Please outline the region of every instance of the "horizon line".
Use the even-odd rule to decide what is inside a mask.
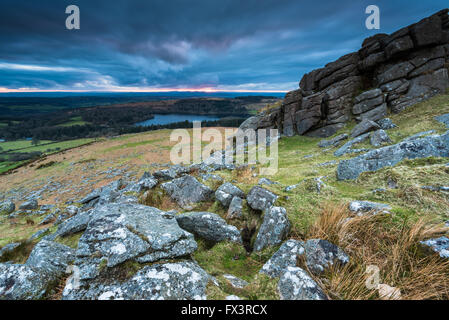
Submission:
[[[62,89],[58,90],[24,89],[18,89],[0,88],[0,94],[5,93],[72,93],[158,93],[181,92],[186,92],[213,93],[225,93],[229,92],[242,93],[286,93],[290,90],[258,90],[250,89],[246,90],[240,89],[219,89],[205,88],[201,89],[181,88],[174,88],[152,89],[130,89],[126,90],[124,89],[102,90],[76,90]]]

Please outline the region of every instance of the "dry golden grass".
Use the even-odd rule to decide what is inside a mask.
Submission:
[[[66,285],[66,282],[69,277],[69,275],[67,275],[59,280],[56,284],[54,288],[52,288],[51,292],[50,292],[48,297],[47,300],[61,300],[62,298],[63,292]]]
[[[178,211],[182,209],[160,188],[157,188],[150,191],[146,192],[140,197],[139,202],[144,205],[157,208],[164,211],[176,210]]]
[[[449,261],[444,261],[434,254],[429,255],[420,247],[419,242],[425,239],[439,236],[448,230],[429,224],[424,218],[414,222],[406,221],[395,221],[391,215],[372,215],[353,218],[345,205],[338,205],[326,204],[320,216],[309,232],[308,238],[319,238],[328,240],[342,247],[351,257],[350,263],[343,268],[333,267],[323,280],[318,280],[332,299],[379,299],[378,293],[373,289],[368,289],[365,283],[368,278],[367,267],[371,265],[377,266],[380,270],[380,282],[400,289],[403,299],[411,300],[432,299],[449,299]]]
[[[39,202],[41,204],[59,204],[70,200],[82,198],[94,189],[101,187],[119,178],[115,177],[111,178],[103,172],[112,169],[126,168],[126,172],[135,171],[135,179],[148,169],[148,166],[153,163],[165,164],[170,162],[170,149],[179,142],[171,142],[170,137],[172,130],[165,129],[136,134],[123,135],[118,137],[103,139],[92,144],[60,152],[46,157],[43,163],[54,162],[52,166],[35,170],[40,163],[35,163],[22,167],[7,175],[0,176],[0,192],[5,193],[12,189],[35,190],[41,187],[49,181],[67,186],[73,186],[75,190],[62,194],[51,192],[44,192]],[[94,182],[93,186],[82,182],[87,178]],[[231,128],[213,128],[220,131],[224,137],[224,131]],[[203,131],[209,129],[203,127]],[[20,200],[16,205],[20,205]]]

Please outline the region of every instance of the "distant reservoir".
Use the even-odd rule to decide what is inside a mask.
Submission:
[[[174,123],[186,121],[192,122],[195,121],[210,121],[219,120],[220,118],[215,116],[187,114],[154,114],[154,118],[140,122],[139,122],[134,125],[139,126],[164,125]]]

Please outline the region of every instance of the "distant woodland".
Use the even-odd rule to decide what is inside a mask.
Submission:
[[[27,138],[32,139],[57,141],[84,138],[90,138],[148,131],[164,128],[187,128],[193,125],[186,121],[164,125],[156,125],[145,127],[135,126],[135,123],[153,118],[155,114],[196,114],[218,116],[220,120],[203,122],[202,126],[217,126],[238,127],[249,115],[250,105],[277,101],[276,97],[254,96],[247,97],[227,98],[198,98],[152,101],[143,101],[109,104],[95,106],[73,107],[77,105],[85,105],[93,102],[88,98],[80,97],[48,98],[0,98],[0,138],[9,141]]]

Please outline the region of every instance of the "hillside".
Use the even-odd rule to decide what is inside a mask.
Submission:
[[[0,299],[125,300],[277,300],[406,300],[449,300],[449,75],[448,62],[449,10],[444,10],[390,35],[382,34],[366,39],[362,48],[305,75],[298,89],[288,93],[282,101],[266,107],[249,97],[240,97],[252,106],[253,115],[232,131],[238,134],[250,129],[278,129],[280,134],[265,145],[278,148],[278,169],[273,175],[264,177],[262,160],[242,165],[224,162],[225,152],[236,145],[248,153],[255,147],[250,142],[232,143],[225,149],[213,148],[210,156],[198,163],[171,165],[169,158],[176,142],[170,142],[170,129],[76,142],[66,150],[49,149],[43,158],[10,171],[0,177]],[[27,143],[9,144],[10,152],[45,148],[55,142],[44,140],[32,146]],[[185,100],[182,105],[199,112],[205,100]],[[212,109],[221,109],[223,100],[208,100]],[[180,144],[192,151],[194,147],[183,140]],[[119,115],[125,106],[115,109]]]
[[[423,186],[448,186],[448,158],[430,158],[404,161],[394,167],[386,168],[374,173],[364,173],[356,181],[338,181],[336,177],[337,162],[352,156],[337,157],[333,155],[337,147],[323,148],[318,147],[319,138],[298,137],[282,138],[279,143],[279,171],[275,176],[265,177],[277,183],[262,186],[278,195],[276,205],[285,207],[291,227],[286,239],[307,240],[317,238],[331,241],[349,255],[351,261],[343,268],[332,268],[324,274],[312,275],[327,297],[334,299],[379,299],[378,291],[365,288],[366,266],[374,264],[381,268],[381,279],[387,284],[400,289],[403,299],[447,299],[449,262],[419,249],[419,241],[445,234],[445,221],[449,220],[449,198],[447,192],[423,189]],[[32,198],[38,199],[40,210],[19,210],[10,216],[2,215],[0,227],[2,236],[0,246],[10,243],[22,244],[1,259],[23,264],[36,243],[44,236],[61,229],[64,223],[57,225],[58,217],[70,216],[71,205],[83,207],[78,201],[95,189],[121,178],[124,186],[138,180],[145,171],[156,173],[169,158],[168,129],[149,133],[118,137],[50,156],[42,163],[56,163],[46,168],[24,167],[9,175],[0,177],[0,186],[3,197],[13,199],[17,206]],[[280,246],[268,247],[259,252],[247,251],[240,244],[226,241],[214,245],[198,236],[196,240],[199,248],[191,255],[203,270],[215,277],[219,285],[208,284],[206,292],[209,299],[221,299],[233,294],[247,299],[278,299],[277,282],[258,272]],[[387,131],[393,144],[422,131],[433,130],[440,134],[447,130],[443,124],[435,120],[435,116],[449,113],[449,95],[441,95],[390,117],[397,127]],[[257,170],[249,168],[215,171],[213,178],[196,170],[190,174],[215,191],[223,182],[218,177],[231,182],[246,194],[262,179]],[[240,228],[253,225],[259,228],[262,221],[260,215],[248,206],[247,199],[243,203],[243,214],[241,219],[227,219],[227,210],[216,198],[199,202],[187,211],[204,211],[216,213],[230,224]],[[168,211],[187,212],[161,188],[162,180],[148,192],[125,191],[124,195],[132,200]],[[350,201],[367,200],[390,205],[389,214],[356,216],[347,208]],[[83,231],[56,238],[57,242],[76,248]],[[146,266],[130,262],[122,265],[128,275],[127,279]],[[225,278],[229,273],[249,283],[242,289],[236,288]],[[62,276],[59,286],[44,297],[60,299],[66,276]],[[337,135],[351,132],[356,123],[349,123]],[[49,224],[39,225],[52,211],[54,216]],[[42,232],[32,240],[28,240],[37,230]],[[299,260],[299,265],[307,269],[304,261]],[[254,245],[255,232],[252,236],[250,247]],[[287,192],[286,186],[298,185]],[[373,148],[365,142],[361,147]]]

